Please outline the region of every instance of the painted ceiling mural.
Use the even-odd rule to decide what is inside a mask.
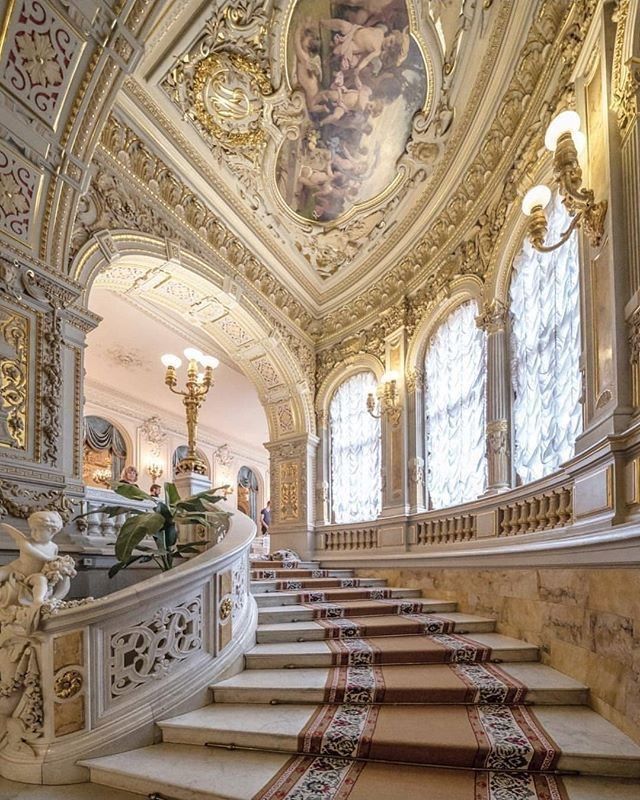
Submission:
[[[370,201],[383,193],[397,178],[397,163],[410,137],[413,117],[424,106],[427,95],[427,75],[422,51],[410,30],[410,20],[405,0],[350,0],[343,2],[328,0],[297,0],[287,30],[287,63],[291,85],[303,92],[304,109],[297,136],[285,139],[279,151],[276,169],[277,186],[285,202],[297,214],[310,221],[332,222],[348,212],[355,206]]]
[[[107,147],[117,160],[144,175],[144,183],[206,238],[221,239],[211,228],[211,215],[224,222],[242,242],[309,310],[331,302],[347,287],[376,270],[378,275],[424,234],[425,211],[445,201],[452,162],[471,147],[466,129],[490,104],[486,89],[516,4],[491,0],[218,0],[209,4],[191,0],[171,3],[145,44],[145,57],[127,81],[115,110],[113,130],[131,130],[127,143],[109,141]],[[524,0],[518,0],[518,12],[531,8]],[[151,175],[151,163],[157,164],[158,175]]]

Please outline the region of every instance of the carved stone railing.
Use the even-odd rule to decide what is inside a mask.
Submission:
[[[10,723],[0,749],[0,776],[29,783],[67,783],[87,780],[88,771],[77,763],[85,756],[116,752],[154,742],[154,722],[171,714],[203,706],[208,702],[210,682],[241,670],[244,652],[254,644],[257,619],[255,603],[249,592],[249,554],[256,527],[249,518],[237,512],[231,518],[230,529],[222,542],[171,570],[94,601],[73,601],[56,612],[43,611],[38,627],[26,644],[18,672],[19,688],[2,687],[0,711]],[[5,651],[0,647],[0,668],[5,665]]]
[[[404,516],[384,517],[371,522],[321,526],[316,529],[315,546],[319,556],[325,553],[344,553],[362,551],[377,552],[424,552],[428,550],[439,551],[475,543],[486,543],[502,537],[513,537],[568,528],[574,522],[573,505],[574,481],[565,471],[539,481],[501,494],[481,498],[476,501],[444,509]]]
[[[121,496],[111,490],[92,487],[85,487],[85,498],[81,501],[78,513],[87,515],[73,521],[68,525],[65,531],[70,541],[75,545],[87,550],[109,548],[113,546],[121,527],[129,514],[125,513],[109,518],[106,514],[96,511],[104,505],[117,505],[126,508],[152,510],[155,504],[149,501],[131,500]],[[86,514],[93,509],[97,512]]]
[[[344,551],[365,550],[372,549],[377,547],[377,528],[374,524],[370,526],[359,524],[343,526],[337,529],[331,529],[322,532],[323,543],[323,550]]]
[[[565,527],[573,521],[572,494],[572,486],[563,486],[557,489],[552,489],[514,502],[498,509],[498,536],[511,536]]]

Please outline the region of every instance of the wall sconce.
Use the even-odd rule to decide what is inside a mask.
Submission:
[[[604,231],[604,220],[607,210],[607,200],[596,203],[593,190],[582,187],[582,172],[577,156],[586,148],[586,138],[580,130],[580,116],[574,111],[564,111],[557,115],[549,124],[545,137],[545,145],[554,155],[553,167],[554,179],[567,210],[573,218],[568,228],[562,233],[558,242],[549,245],[545,244],[548,227],[545,209],[551,198],[551,190],[543,184],[535,186],[526,193],[522,202],[522,212],[529,217],[528,236],[534,248],[541,252],[550,252],[562,246],[568,239],[576,227],[582,226],[592,246],[596,247],[600,245]]]
[[[366,407],[369,414],[376,419],[386,416],[393,427],[399,425],[401,414],[400,399],[397,384],[397,375],[393,372],[387,372],[382,378],[376,389],[376,398],[372,392],[368,394],[366,402]]]
[[[156,483],[163,474],[164,470],[161,464],[157,462],[152,462],[147,465],[147,471],[151,478],[153,483]]]
[[[106,487],[106,488],[110,488],[113,481],[112,471],[108,468],[98,468],[92,473],[92,477],[95,482]]]

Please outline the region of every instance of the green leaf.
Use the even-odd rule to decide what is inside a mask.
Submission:
[[[171,549],[176,543],[178,535],[176,525],[172,523],[172,524],[165,526],[165,547]]]
[[[121,561],[126,561],[131,555],[136,546],[147,536],[152,536],[164,527],[165,523],[164,517],[160,514],[154,511],[134,516],[127,519],[120,530],[115,545],[115,553],[117,558]]]
[[[140,500],[151,500],[155,499],[135,485],[121,482],[116,486],[115,491],[118,494],[129,499]]]
[[[178,491],[174,483],[165,482],[164,486],[166,501],[169,506],[175,506],[180,500],[180,496]]]

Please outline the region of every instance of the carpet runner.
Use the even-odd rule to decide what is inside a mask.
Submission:
[[[495,704],[410,706],[344,704],[319,706],[298,737],[298,753],[317,755],[478,769],[548,771],[555,769],[559,755],[558,748],[546,733],[532,711],[524,706],[507,706]]]
[[[389,785],[392,779],[394,790],[393,797],[399,800],[568,800],[568,796],[560,778],[554,776],[521,772],[478,772],[404,766],[400,768],[374,762],[357,761],[320,756],[316,757],[296,756],[289,760],[273,779],[255,796],[252,800],[369,800],[380,797],[380,786]]]
[[[331,588],[339,589],[342,588],[357,588],[363,585],[363,580],[355,578],[320,578],[315,580],[311,583],[310,588],[315,589],[316,587],[320,589]],[[276,590],[283,591],[299,590],[309,588],[307,579],[297,579],[276,581]]]
[[[471,663],[489,661],[492,649],[467,637],[456,634],[436,634],[421,636],[386,636],[374,640],[364,639],[328,639],[327,644],[332,653],[332,664],[336,666],[347,665],[438,663]]]
[[[362,638],[368,636],[410,635],[452,633],[456,624],[452,621],[433,614],[406,614],[387,617],[336,618],[322,619],[317,620],[317,624],[324,628],[326,638],[334,639],[347,638]]]
[[[338,667],[330,670],[325,687],[324,703],[370,704],[375,703],[450,703],[471,704],[482,703],[517,704],[525,701],[526,687],[495,664],[466,663],[460,664],[416,665],[355,665]]]
[[[338,602],[331,603],[319,600],[302,602],[305,607],[312,610],[314,619],[369,616],[396,614],[400,615],[422,613],[429,613],[430,604],[419,600],[411,601],[403,599],[380,598]],[[315,592],[316,595],[325,593]]]
[[[292,578],[321,578],[330,577],[330,570],[318,569],[304,569],[290,568],[285,570],[281,569],[265,568],[251,569],[251,580],[275,580],[281,577]]]
[[[362,589],[357,591],[347,588],[337,588],[328,591],[320,590],[300,593],[297,597],[298,602],[302,604],[312,604],[347,599],[378,600],[393,597],[393,589],[377,588]]]

